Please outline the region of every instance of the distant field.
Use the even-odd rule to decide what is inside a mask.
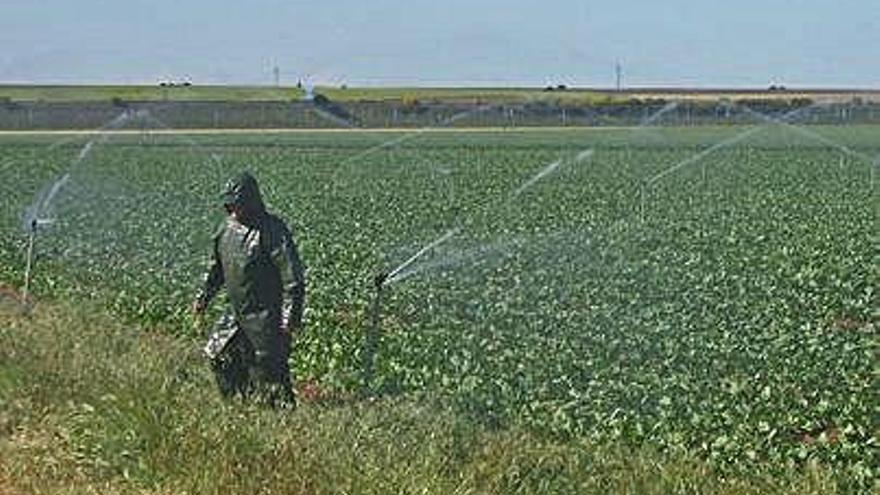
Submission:
[[[464,102],[521,103],[529,101],[546,100],[575,104],[590,104],[601,102],[624,100],[627,96],[618,94],[602,94],[593,90],[582,89],[548,90],[541,88],[408,88],[404,87],[372,88],[345,88],[320,87],[315,90],[335,101],[352,102],[359,101],[448,102]]]
[[[856,98],[866,101],[880,101],[880,91],[870,90],[840,90],[834,89],[773,91],[741,89],[698,89],[642,88],[620,91],[605,89],[592,89],[570,88],[566,90],[538,88],[348,88],[319,87],[316,91],[335,101],[395,101],[488,102],[507,102],[518,103],[541,100],[569,104],[588,104],[622,102],[635,98],[644,100],[649,99],[708,101],[725,99],[736,100],[789,100],[797,98],[805,98],[825,102],[849,102]]]
[[[848,102],[857,97],[865,101],[880,101],[880,90],[809,90],[773,91],[733,89],[681,89],[645,88],[622,91],[578,88],[548,91],[543,88],[451,88],[405,87],[347,88],[319,86],[314,91],[335,101],[346,102],[369,101],[392,102],[449,102],[519,103],[540,100],[571,104],[590,104],[623,101],[633,98],[647,99],[702,100],[730,99],[735,100],[811,98],[817,101],[837,101]],[[305,90],[293,87],[247,86],[184,86],[167,87],[138,85],[84,86],[62,86],[0,85],[0,101],[91,102],[117,99],[132,101],[285,101],[302,99]]]
[[[109,101],[115,99],[130,101],[287,101],[300,99],[305,92],[296,88],[245,86],[178,86],[172,87],[123,85],[113,86],[46,86],[0,85],[0,101],[7,99],[11,101],[82,102]]]

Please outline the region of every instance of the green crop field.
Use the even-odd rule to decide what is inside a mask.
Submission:
[[[0,136],[0,226],[0,281],[19,290],[24,279],[28,210],[43,220],[36,233],[33,290],[40,306],[55,301],[97,305],[125,323],[117,331],[147,327],[198,348],[204,327],[190,320],[187,310],[207,260],[211,235],[223,214],[216,198],[227,177],[244,168],[256,173],[270,207],[290,221],[308,269],[307,323],[291,357],[297,380],[330,395],[349,397],[363,390],[364,341],[370,337],[375,275],[389,272],[435,240],[437,245],[394,275],[382,289],[374,373],[367,387],[376,397],[407,398],[429,396],[488,431],[520,431],[567,445],[598,444],[698,459],[723,478],[763,479],[819,465],[845,493],[876,489],[878,454],[876,371],[880,184],[876,182],[880,127],[754,127],[670,128],[552,131],[371,133],[363,132],[216,135],[152,134],[57,136]],[[15,411],[13,388],[25,378],[16,370],[15,352],[0,350],[0,415]],[[207,365],[197,359],[184,366],[198,371]]]

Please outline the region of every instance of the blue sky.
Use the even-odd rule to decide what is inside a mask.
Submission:
[[[652,1],[410,0],[238,0],[0,0],[0,82],[69,83],[145,83],[189,79],[196,83],[272,84],[274,65],[280,68],[282,81],[291,84],[300,79],[317,84],[446,86],[451,85],[539,85],[557,83],[585,86],[613,86],[615,61],[622,62],[626,86],[765,86],[773,82],[794,86],[833,86],[880,88],[880,2],[876,0],[656,0]]]

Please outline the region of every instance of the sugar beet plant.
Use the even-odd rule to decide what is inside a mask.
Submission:
[[[226,176],[244,167],[256,172],[270,206],[291,221],[308,267],[309,291],[306,329],[299,338],[293,360],[297,376],[338,390],[360,387],[363,340],[368,323],[373,276],[396,265],[445,232],[455,233],[386,284],[372,386],[374,393],[431,393],[443,395],[479,420],[500,426],[513,421],[556,436],[696,452],[732,470],[815,461],[835,467],[844,479],[866,486],[876,477],[877,449],[875,370],[877,302],[877,187],[872,182],[873,164],[780,126],[770,127],[695,160],[691,158],[742,129],[714,129],[529,133],[427,133],[393,146],[382,146],[388,135],[364,133],[202,137],[198,145],[181,136],[114,136],[94,143],[83,160],[84,139],[50,147],[40,139],[7,138],[0,144],[3,160],[2,279],[19,284],[24,270],[23,212],[40,192],[68,171],[71,177],[45,214],[54,220],[39,233],[35,290],[41,297],[101,300],[121,316],[192,333],[185,310],[199,279],[214,226],[222,218],[216,195]],[[865,156],[876,156],[877,129],[817,129]],[[522,190],[521,186],[550,164],[553,172]]]

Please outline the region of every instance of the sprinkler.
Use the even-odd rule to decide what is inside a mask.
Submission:
[[[43,219],[33,218],[29,224],[28,245],[26,257],[25,279],[21,296],[21,303],[26,313],[30,310],[29,296],[30,292],[31,281],[33,273],[35,242],[38,228],[42,225],[48,225],[54,223],[54,219]]]
[[[29,310],[29,304],[28,300],[33,262],[33,256],[35,240],[38,225],[38,221],[36,218],[31,221],[30,226],[26,259],[25,277],[22,295],[22,305],[26,312]]]
[[[383,287],[388,283],[394,282],[396,278],[428,252],[457,234],[461,230],[456,228],[448,231],[441,236],[425,246],[401,264],[392,270],[375,275],[372,280],[375,291],[371,308],[370,323],[367,329],[364,341],[362,369],[363,391],[365,395],[369,395],[371,387],[375,361],[375,355],[377,351],[380,331],[380,313]]]

